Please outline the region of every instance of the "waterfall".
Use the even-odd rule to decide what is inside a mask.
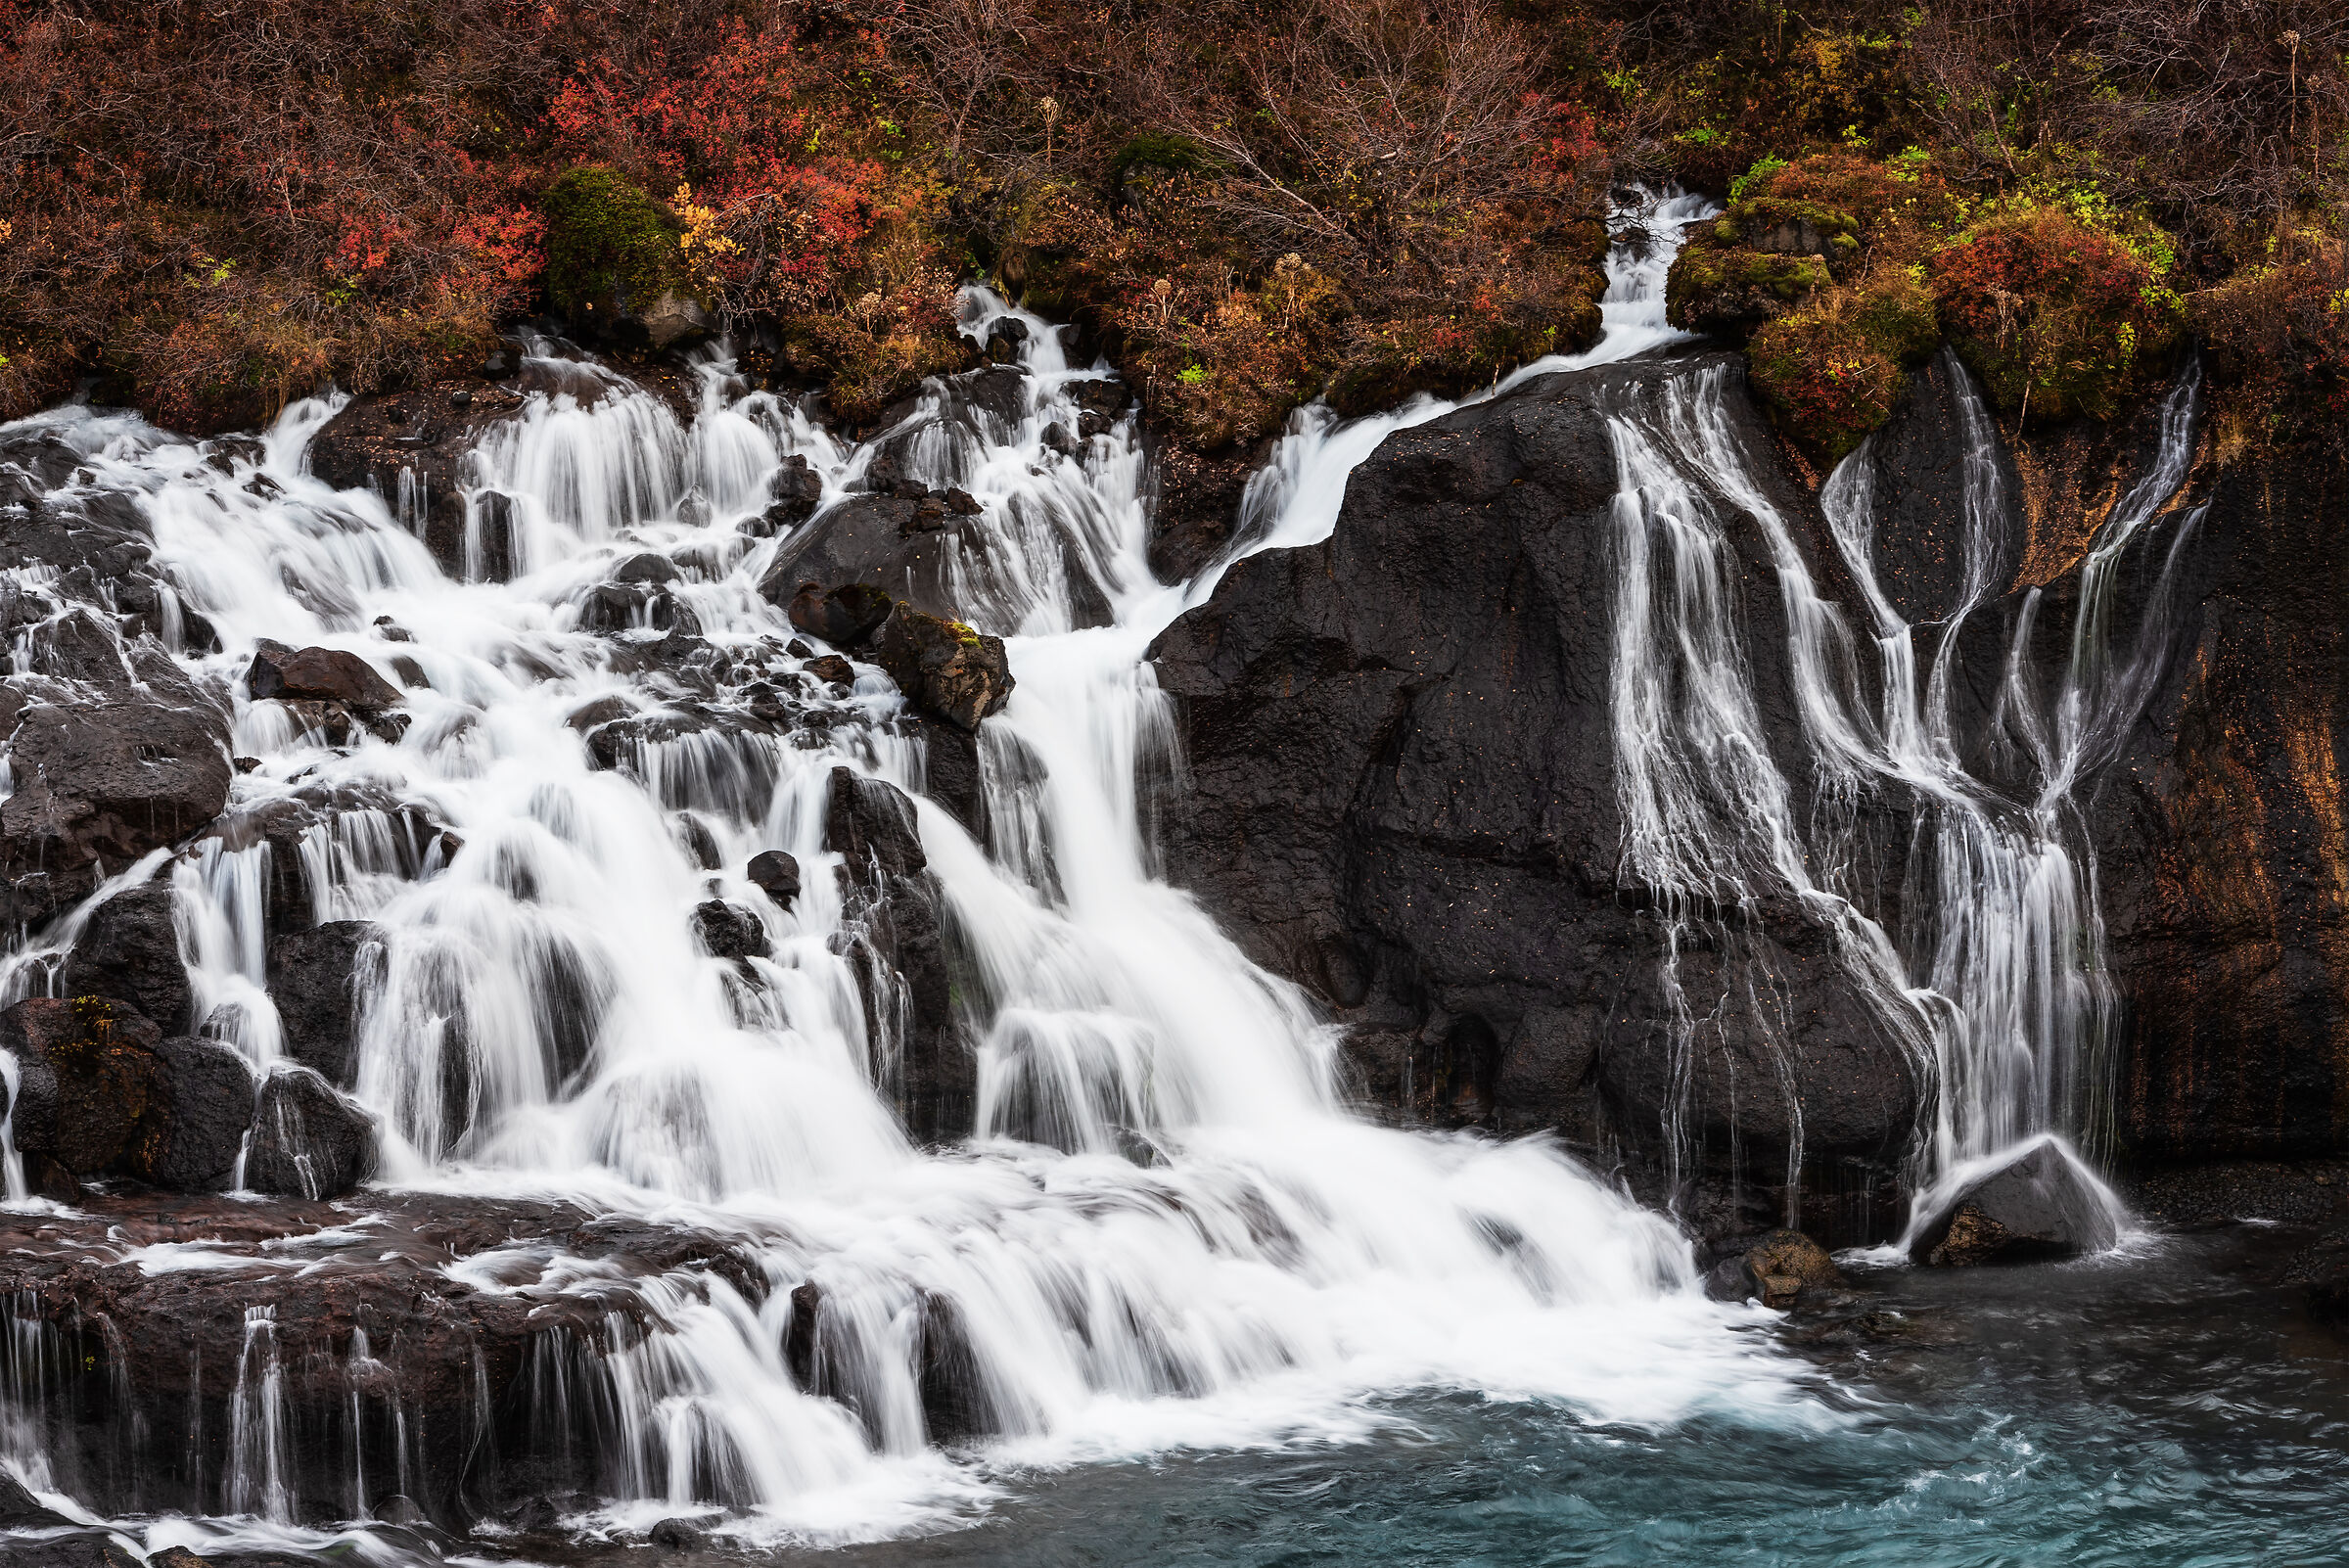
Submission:
[[[1549,1144],[1404,1133],[1351,1117],[1333,1086],[1334,1035],[1296,989],[1251,965],[1191,898],[1159,880],[1143,802],[1177,761],[1145,649],[1229,564],[1171,585],[1149,572],[1142,446],[1132,413],[1087,425],[1078,398],[1108,370],[1068,364],[1056,328],[974,288],[964,308],[974,338],[1007,315],[1029,328],[1009,399],[936,382],[871,442],[850,447],[716,355],[699,363],[697,418],[543,342],[526,365],[524,406],[484,439],[462,470],[466,572],[445,576],[419,535],[434,497],[330,489],[302,458],[339,399],[292,406],[261,447],[195,448],[129,416],[66,408],[38,421],[147,513],[160,561],[221,647],[181,661],[232,703],[242,772],[220,835],[173,869],[197,998],[261,1072],[283,1071],[284,1031],[265,989],[265,919],[285,876],[299,875],[315,918],[371,921],[381,952],[357,983],[355,1094],[383,1119],[385,1182],[429,1192],[547,1199],[740,1237],[760,1277],[734,1284],[698,1271],[615,1282],[604,1266],[525,1240],[448,1266],[470,1288],[576,1303],[531,1362],[533,1441],[593,1454],[613,1527],[721,1509],[742,1536],[862,1537],[964,1518],[995,1492],[990,1453],[1024,1463],[1372,1431],[1380,1392],[1444,1385],[1544,1398],[1589,1420],[1660,1423],[1705,1409],[1819,1422],[1797,1374],[1702,1298],[1688,1242]],[[940,568],[964,618],[1006,640],[1017,690],[979,736],[983,832],[917,792],[935,759],[893,685],[868,665],[832,686],[759,581],[840,507],[883,450],[907,479],[964,489],[977,505]],[[825,834],[836,769],[908,790],[953,956],[955,1020],[978,1057],[976,1126],[950,1150],[917,1148],[891,1108],[897,1004],[860,965],[862,906]],[[1349,471],[1386,433],[1454,405],[1429,401],[1344,427],[1309,410],[1253,487],[1235,554],[1327,534]],[[405,687],[408,729],[335,748],[241,684],[258,639],[348,650]],[[1662,321],[1662,276],[1699,200],[1677,198],[1631,216],[1612,255],[1599,346],[1510,379],[1626,356],[1678,338]],[[275,1323],[256,1304],[236,1376],[229,1503],[276,1519],[292,1513]],[[602,636],[582,623],[619,563],[649,552],[668,559],[671,609]],[[764,933],[764,953],[721,959],[696,942],[693,910],[726,899]],[[820,483],[815,518],[778,534],[759,524],[787,463]],[[751,856],[778,849],[799,860],[802,893],[785,908],[748,878]],[[581,740],[588,710],[630,722],[603,757]],[[780,692],[810,719],[789,728],[742,717]],[[494,515],[508,580],[484,580]]]

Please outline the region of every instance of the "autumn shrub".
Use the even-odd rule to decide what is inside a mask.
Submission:
[[[1856,282],[1823,290],[1800,308],[1768,323],[1755,334],[1749,347],[1752,377],[1783,428],[1804,447],[1830,462],[1845,455],[1887,419],[1906,384],[1906,372],[1935,350],[1941,337],[1933,300],[1921,266],[1887,257]]]
[[[2140,237],[2135,245],[2119,231],[2058,206],[2027,203],[1975,223],[1934,254],[1929,272],[1943,323],[1958,349],[2001,410],[2021,419],[2053,422],[2080,415],[2110,419],[2155,375],[2182,333],[2182,303],[2167,283],[2157,236]]]
[[[2305,229],[2279,237],[2277,259],[2245,270],[2189,300],[2191,323],[2205,341],[2214,372],[2226,385],[2221,406],[2225,426],[2235,438],[2273,445],[2320,445],[2336,451],[2349,447],[2349,243],[2324,230]]]

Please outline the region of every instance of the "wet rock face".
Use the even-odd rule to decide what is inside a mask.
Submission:
[[[58,989],[67,998],[93,995],[118,999],[166,1030],[184,1028],[191,1022],[192,996],[173,918],[173,892],[166,872],[161,879],[114,895],[94,910],[59,976]]]
[[[132,1170],[141,1180],[174,1192],[220,1191],[229,1185],[254,1111],[254,1082],[242,1054],[216,1041],[186,1037],[162,1038],[154,1049],[161,1069],[157,1108],[143,1123],[132,1148]]]
[[[844,924],[854,934],[856,972],[870,1037],[883,1051],[876,1072],[889,1086],[908,1132],[923,1142],[944,1142],[970,1134],[976,1104],[976,1057],[955,1017],[944,926],[944,898],[921,845],[914,807],[896,787],[841,767],[830,774],[825,848],[842,855],[848,901]]]
[[[253,1113],[252,1145],[247,1160],[246,1184],[254,1191],[309,1199],[340,1196],[373,1175],[377,1156],[375,1119],[360,1106],[337,1092],[323,1078],[305,1067],[279,1068],[262,1084]]]
[[[0,1047],[16,1055],[20,1072],[13,1126],[18,1150],[49,1158],[79,1176],[94,1177],[111,1172],[130,1151],[133,1137],[153,1108],[160,1108],[161,1068],[156,1050],[161,1036],[154,1024],[126,1008],[100,998],[66,1000],[36,997],[0,1012]]]
[[[381,932],[369,921],[336,921],[272,936],[267,952],[268,990],[279,1010],[286,1054],[338,1085],[348,1088],[355,1080],[356,992],[366,966],[381,963]]]
[[[534,1396],[530,1369],[572,1359],[574,1388],[604,1388],[612,1325],[645,1320],[639,1282],[667,1274],[690,1290],[728,1288],[757,1305],[767,1288],[755,1249],[741,1238],[597,1215],[565,1204],[369,1194],[331,1204],[289,1198],[185,1196],[149,1191],[80,1194],[74,1216],[0,1215],[0,1293],[10,1333],[39,1351],[0,1367],[0,1395],[25,1415],[61,1488],[102,1512],[232,1512],[228,1437],[240,1378],[278,1368],[288,1442],[281,1459],[295,1518],[319,1522],[407,1512],[458,1529],[517,1499],[598,1487],[591,1405],[563,1410]],[[609,1291],[591,1302],[537,1283],[544,1249],[597,1261],[612,1269]],[[125,1253],[157,1244],[200,1245],[220,1267],[147,1271]],[[40,1527],[39,1503],[0,1488],[0,1529]],[[248,1322],[256,1302],[271,1310],[265,1329]],[[479,1260],[484,1274],[448,1267]]]
[[[255,699],[285,698],[341,703],[355,711],[372,711],[397,706],[403,700],[399,689],[384,678],[364,659],[346,651],[313,647],[298,650],[263,638],[246,676],[247,687]]]
[[[225,807],[232,779],[226,718],[154,644],[134,661],[139,686],[116,665],[115,682],[97,701],[17,701],[9,751],[14,790],[0,807],[0,876],[7,877],[9,913],[23,921],[43,920],[95,889],[101,865],[117,869],[159,848],[168,847],[202,830]]]
[[[2234,465],[2215,475],[2188,555],[2168,674],[2108,773],[2094,810],[2110,955],[2128,1019],[2119,1087],[2119,1130],[2132,1154],[2156,1160],[2312,1155],[2349,1144],[2349,846],[2342,779],[2349,749],[2349,542],[2339,525],[2349,486],[2337,466],[2288,456]]]
[[[2075,1164],[2055,1144],[2045,1142],[1959,1189],[1917,1232],[1910,1247],[1911,1260],[1937,1267],[1964,1267],[1997,1262],[2015,1263],[2075,1256],[2111,1247],[2119,1236],[2111,1214]]]
[[[1658,1158],[1666,1109],[1686,1119],[1711,1169],[1739,1171],[1748,1187],[1778,1188],[1798,1126],[1807,1161],[1890,1161],[1908,1144],[1918,1092],[1911,1062],[1835,959],[1833,933],[1807,911],[1761,901],[1732,919],[1690,919],[1680,971],[1688,994],[1753,996],[1687,1032],[1657,978],[1664,945],[1654,890],[1624,885],[1609,685],[1615,584],[1609,514],[1618,483],[1605,410],[1619,399],[1652,397],[1682,363],[1636,363],[1541,380],[1510,395],[1393,436],[1351,478],[1336,533],[1322,545],[1245,559],[1153,649],[1160,683],[1174,698],[1191,786],[1165,799],[1168,862],[1261,962],[1310,988],[1349,1025],[1356,1085],[1372,1100],[1431,1120],[1543,1129]],[[1758,529],[1733,528],[1758,699],[1773,735],[1798,736],[1774,572]],[[1776,498],[1788,517],[1817,517],[1791,489]],[[1774,976],[1796,1000],[1785,1015],[1770,1007]]]

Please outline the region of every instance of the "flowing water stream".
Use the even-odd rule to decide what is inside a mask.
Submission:
[[[951,584],[969,621],[1006,637],[1018,689],[983,734],[984,839],[917,793],[928,760],[871,666],[796,733],[701,722],[651,623],[606,637],[581,627],[589,597],[624,559],[660,553],[728,692],[796,675],[791,626],[756,586],[780,546],[751,529],[784,461],[803,458],[835,503],[874,458],[709,359],[689,424],[654,394],[545,345],[527,407],[477,452],[466,495],[477,573],[489,507],[511,518],[511,581],[452,580],[416,534],[429,496],[336,492],[305,472],[303,447],[340,404],[297,404],[253,452],[203,452],[127,415],[63,409],[40,422],[84,454],[90,484],[135,493],[174,582],[223,649],[182,660],[236,694],[237,815],[333,801],[298,851],[316,917],[374,921],[383,946],[360,994],[356,1094],[384,1120],[386,1184],[413,1191],[552,1199],[749,1239],[768,1288],[744,1292],[712,1275],[639,1281],[658,1329],[613,1320],[606,1355],[550,1360],[533,1373],[548,1424],[596,1449],[604,1501],[567,1522],[592,1541],[684,1514],[739,1544],[894,1539],[970,1522],[1039,1477],[1156,1456],[1419,1442],[1437,1402],[1473,1394],[1563,1416],[1577,1445],[1656,1444],[1677,1428],[1762,1447],[1850,1431],[1855,1404],[1747,1329],[1765,1314],[1705,1302],[1680,1231],[1546,1144],[1394,1131],[1350,1116],[1332,1085],[1333,1034],[1297,990],[1252,966],[1189,898],[1157,878],[1142,802],[1176,761],[1145,650],[1237,554],[1315,542],[1335,528],[1346,477],[1389,433],[1455,406],[1431,400],[1351,424],[1309,409],[1252,484],[1233,552],[1182,585],[1149,572],[1143,456],[1130,414],[1065,456],[1045,440],[1098,370],[1068,365],[1053,327],[1029,315],[1022,397],[1008,414],[931,388],[898,441],[909,475],[978,498]],[[2023,1141],[2081,1130],[2101,999],[2093,876],[2069,800],[2149,680],[2150,651],[2114,648],[2109,566],[2159,527],[2190,450],[2194,383],[2173,396],[2158,460],[2096,536],[2071,658],[2051,713],[2017,676],[2013,722],[2045,782],[2028,802],[1971,779],[1958,758],[1945,692],[1959,621],[1990,595],[1998,476],[1985,413],[1964,484],[1983,559],[1930,659],[1874,583],[1865,462],[1846,462],[1823,499],[1865,613],[1859,632],[1827,601],[1724,418],[1719,369],[1676,376],[1659,411],[1619,413],[1615,715],[1627,874],[1695,908],[1786,893],[1826,912],[1848,966],[1940,1086],[1916,1183],[1944,1181]],[[888,1103],[900,1039],[856,968],[855,908],[823,833],[834,768],[907,788],[961,968],[957,1008],[980,1055],[976,1136],[944,1153],[915,1147]],[[1757,518],[1775,553],[1807,749],[1826,801],[1898,786],[1926,801],[1937,901],[1918,929],[1887,933],[1838,881],[1834,822],[1800,821],[1758,717],[1727,577],[1730,511]],[[265,1072],[284,1058],[264,967],[273,845],[231,832],[116,878],[173,877],[199,1012]],[[266,1274],[256,1272],[220,1509],[249,1519],[149,1527],[149,1543],[299,1540],[365,1501],[293,1495]],[[407,733],[340,750],[239,680],[260,638],[413,662]],[[1696,199],[1650,203],[1612,258],[1597,348],[1525,368],[1505,383],[1668,346],[1661,280]],[[941,1444],[924,1411],[920,1335],[944,1312],[967,1348],[987,1444]],[[609,1287],[597,1263],[525,1240],[449,1267],[473,1287],[555,1296]],[[713,896],[758,913],[770,954],[730,962],[701,949],[689,914]],[[602,767],[570,719],[595,702],[670,722]],[[805,891],[780,909],[744,873],[764,849],[797,856]],[[41,992],[71,920],[9,961],[10,994]],[[829,1398],[801,1386],[785,1347],[809,1332]],[[974,289],[967,330],[1016,311]]]

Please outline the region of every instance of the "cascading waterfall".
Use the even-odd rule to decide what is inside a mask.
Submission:
[[[1063,456],[1043,437],[1079,421],[1074,390],[1106,372],[1067,366],[1053,327],[1021,314],[1029,330],[1019,406],[1008,418],[935,385],[892,433],[908,478],[964,487],[981,505],[947,573],[965,617],[1007,637],[1018,689],[982,737],[988,838],[917,797],[920,834],[966,977],[957,1005],[980,1057],[976,1138],[945,1156],[915,1149],[877,1089],[890,1050],[855,972],[854,913],[823,831],[836,767],[913,787],[927,761],[890,683],[865,667],[846,692],[800,680],[790,626],[756,586],[784,544],[751,528],[786,459],[804,460],[832,506],[872,460],[710,359],[690,426],[651,394],[540,345],[528,400],[470,459],[463,494],[473,576],[496,516],[511,580],[450,580],[415,533],[430,497],[335,492],[304,472],[301,452],[338,405],[295,405],[254,454],[216,463],[132,418],[69,408],[42,422],[147,511],[159,557],[223,650],[184,661],[233,696],[242,775],[221,836],[173,868],[193,982],[217,1035],[278,1071],[282,1033],[260,974],[266,913],[286,852],[253,827],[268,810],[325,810],[298,844],[314,916],[372,921],[380,939],[358,994],[356,1092],[384,1120],[385,1180],[419,1190],[547,1198],[723,1231],[760,1259],[763,1294],[702,1274],[629,1281],[638,1310],[535,1364],[537,1438],[594,1452],[615,1525],[723,1507],[743,1535],[863,1536],[962,1515],[988,1495],[988,1453],[1020,1462],[1369,1430],[1373,1392],[1437,1383],[1550,1398],[1592,1419],[1653,1423],[1711,1408],[1826,1421],[1782,1362],[1723,1329],[1679,1233],[1547,1146],[1404,1133],[1350,1119],[1331,1086],[1332,1035],[1294,989],[1249,965],[1189,898],[1156,880],[1138,799],[1172,762],[1168,717],[1143,656],[1153,636],[1215,581],[1161,585],[1146,567],[1142,455],[1130,415]],[[259,638],[345,649],[407,680],[408,730],[335,751],[238,681]],[[825,721],[787,733],[700,721],[710,707],[659,660],[664,627],[582,630],[586,603],[620,562],[652,551],[679,569],[671,593],[710,649],[691,672],[732,702],[760,682],[790,681]],[[1333,527],[1346,472],[1388,432],[1451,406],[1430,401],[1344,428],[1308,418],[1251,492],[1247,550],[1306,542]],[[226,1506],[283,1519],[343,1503],[299,1497],[277,1459],[275,1329],[256,1306],[240,1371]],[[1518,375],[1621,357],[1666,342],[1660,287],[1681,225],[1706,209],[1685,197],[1658,205],[1613,257],[1599,347]],[[608,1269],[520,1241],[448,1267],[474,1289],[603,1301]],[[756,913],[768,952],[730,962],[701,949],[688,915],[714,896]],[[570,720],[595,703],[648,722],[602,767]],[[806,873],[789,909],[760,896],[742,868],[779,848]],[[944,1345],[966,1375],[947,1424],[922,1385]],[[17,993],[37,991],[56,934],[10,971]],[[972,290],[969,330],[1014,311]],[[984,1439],[980,1464],[938,1449]]]
[[[491,429],[462,473],[466,574],[445,576],[419,536],[432,496],[332,491],[302,468],[333,400],[292,407],[256,452],[199,451],[129,417],[68,408],[37,422],[80,452],[96,482],[138,496],[185,607],[210,623],[222,651],[181,660],[233,698],[236,750],[253,760],[215,837],[118,871],[103,893],[168,875],[201,1015],[264,1073],[284,1066],[283,1028],[264,983],[271,900],[297,877],[313,919],[372,922],[356,1021],[356,1093],[384,1120],[387,1182],[423,1191],[553,1199],[737,1238],[761,1287],[696,1272],[628,1279],[548,1243],[518,1240],[446,1267],[472,1289],[598,1306],[588,1326],[542,1335],[528,1371],[534,1443],[590,1456],[613,1527],[717,1509],[743,1537],[862,1538],[965,1517],[990,1495],[994,1465],[1367,1431],[1374,1393],[1433,1383],[1550,1398],[1592,1419],[1656,1423],[1704,1409],[1825,1421],[1784,1364],[1723,1330],[1678,1232],[1544,1145],[1402,1133],[1349,1119],[1332,1086],[1333,1035],[1296,990],[1250,965],[1189,898],[1157,879],[1142,803],[1175,761],[1145,650],[1240,555],[1326,538],[1353,470],[1388,435],[1460,406],[1433,399],[1350,424],[1309,408],[1251,484],[1233,549],[1183,585],[1149,571],[1143,455],[1130,415],[1067,449],[1084,383],[1049,324],[969,290],[966,331],[1012,315],[1029,329],[1013,407],[934,382],[898,425],[854,447],[709,358],[690,424],[632,383],[536,343],[522,410]],[[2081,1129],[2083,1067],[2103,1026],[2093,862],[2071,803],[2160,669],[2159,589],[2128,653],[2114,647],[2113,577],[2183,485],[2196,403],[2190,373],[2165,407],[2160,453],[2093,540],[2069,663],[2049,702],[2022,665],[2034,602],[2022,609],[1998,723],[2038,780],[2028,801],[1968,774],[1949,700],[1959,628],[1998,589],[1995,431],[1960,370],[1966,577],[1959,609],[1920,637],[1876,585],[1865,449],[1835,471],[1821,503],[1866,616],[1859,633],[1826,599],[1725,413],[1723,372],[1694,366],[1609,419],[1619,471],[1613,703],[1626,876],[1659,894],[1668,993],[1689,924],[1786,898],[1831,928],[1846,970],[1939,1084],[1915,1183],[1945,1182],[2026,1140]],[[797,537],[755,528],[787,461],[820,481],[819,527],[888,445],[905,477],[975,497],[942,578],[966,620],[1006,637],[1018,689],[979,737],[985,834],[917,793],[929,761],[893,685],[869,668],[827,689],[758,583]],[[889,1104],[903,1048],[901,1007],[859,967],[861,906],[825,833],[839,767],[907,788],[957,956],[957,1018],[980,1063],[972,1140],[944,1155],[916,1148]],[[280,1522],[368,1503],[364,1426],[388,1418],[401,1490],[413,1437],[397,1403],[369,1415],[366,1340],[351,1347],[349,1497],[302,1498],[289,1466],[275,1324],[259,1304],[247,1323],[220,1505]],[[409,728],[339,749],[239,681],[259,639],[345,649],[405,679]],[[1681,228],[1711,209],[1682,196],[1626,214],[1592,352],[1529,364],[1498,387],[1672,344],[1662,288]],[[1789,779],[1762,727],[1727,530],[1741,516],[1759,529],[1776,575],[1809,780]],[[1852,821],[1871,794],[1897,789],[1919,804],[1911,870],[1931,911],[1888,932],[1857,902]],[[590,630],[590,604],[621,563],[650,552],[675,568],[668,623]],[[728,961],[704,951],[689,915],[714,897],[754,914],[767,950]],[[5,998],[45,992],[87,908],[7,961]],[[788,909],[761,895],[745,868],[763,850],[789,851],[805,877]],[[716,718],[783,686],[813,719],[787,732]],[[581,742],[587,710],[642,721],[603,759]],[[663,662],[679,616],[699,630],[690,669]],[[961,1370],[950,1409],[925,1384],[943,1354]],[[1707,1001],[1682,997],[1684,1050]]]

